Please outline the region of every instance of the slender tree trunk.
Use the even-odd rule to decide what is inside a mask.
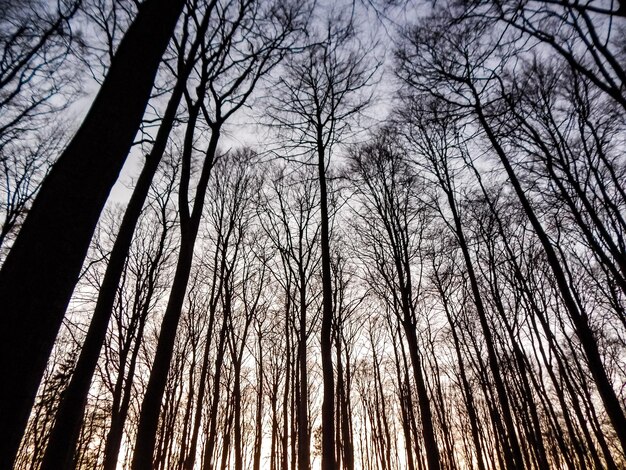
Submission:
[[[193,412],[195,397],[195,371],[197,364],[196,353],[197,343],[192,345],[192,359],[189,368],[189,376],[187,389],[188,391],[186,399],[185,413],[181,424],[182,428],[182,434],[180,438],[180,442],[178,452],[179,453],[178,460],[176,467],[182,470],[186,459],[189,440],[190,429],[193,425]],[[197,341],[195,339],[191,341]]]
[[[215,362],[215,373],[213,383],[211,408],[209,411],[209,417],[207,441],[205,445],[203,460],[203,468],[209,470],[213,470],[213,461],[214,453],[217,437],[217,422],[220,396],[221,396],[221,382],[223,362],[224,362],[226,334],[229,306],[229,300],[224,305],[223,319],[220,331]]]
[[[291,436],[290,443],[290,466],[291,470],[296,470],[298,463],[298,445],[299,445],[297,433],[298,433],[298,403],[300,391],[299,385],[300,375],[295,372],[299,366],[299,357],[297,354],[294,359],[294,364],[293,368],[294,372],[292,375],[291,392],[290,435]]]
[[[411,360],[413,375],[417,389],[417,397],[422,427],[422,436],[424,440],[424,446],[429,470],[440,470],[440,459],[441,459],[433,424],[433,420],[429,396],[423,374],[422,365],[416,333],[416,328],[412,306],[412,294],[411,289],[412,283],[410,267],[406,250],[400,255],[396,256],[394,261],[400,282],[401,308],[401,313],[397,311],[397,316],[402,319],[402,324],[409,349],[409,356]],[[391,232],[390,237],[394,236]]]
[[[209,323],[206,342],[204,349],[201,369],[199,381],[199,389],[196,401],[192,433],[189,447],[189,451],[183,465],[183,470],[192,470],[196,459],[197,445],[202,417],[203,403],[205,396],[209,362],[209,355],[211,343],[210,339],[212,333],[215,314],[215,309],[211,305]]]
[[[475,407],[472,389],[469,383],[462,358],[459,339],[455,324],[452,318],[449,304],[445,293],[437,277],[437,287],[451,331],[452,335],[455,353],[459,368],[459,372],[462,386],[461,390],[465,401],[469,419],[472,439],[475,449],[475,454],[478,470],[486,470],[484,462],[479,430],[478,428],[479,422]]]
[[[234,365],[233,403],[234,436],[234,470],[243,470],[243,445],[241,419],[241,371],[240,358],[235,358]]]
[[[412,407],[412,401],[410,398],[410,389],[407,372],[402,373],[402,365],[400,360],[399,347],[396,338],[400,341],[402,341],[398,328],[393,333],[393,346],[394,360],[396,372],[396,377],[398,388],[398,395],[400,403],[400,414],[401,424],[403,432],[405,444],[405,450],[407,466],[407,470],[414,470],[415,468],[412,447],[411,428],[409,420],[409,408]],[[390,326],[392,322],[388,319]]]
[[[422,370],[421,359],[419,353],[415,328],[411,325],[405,325],[405,333],[409,350],[409,354],[413,368],[413,374],[417,389],[418,401],[422,425],[422,432],[424,440],[427,460],[429,470],[437,470],[440,468],[439,453],[433,426],[432,414],[428,398],[428,392]]]
[[[271,444],[270,449],[270,470],[278,470],[278,445],[279,425],[278,418],[277,401],[278,387],[276,383],[273,389],[273,395],[271,398],[272,422]],[[254,470],[260,470],[255,468]]]
[[[589,370],[593,378],[608,416],[620,442],[622,450],[626,452],[626,417],[616,393],[608,377],[599,351],[597,342],[589,324],[585,313],[580,310],[574,298],[559,259],[546,232],[537,217],[508,159],[504,150],[500,145],[483,112],[477,92],[473,90],[474,96],[477,101],[476,108],[477,117],[495,151],[503,165],[528,218],[543,247],[547,257],[549,265],[554,276],[565,305],[569,313],[589,365]]]
[[[341,443],[339,447],[341,451],[343,463],[343,467],[347,470],[354,470],[354,450],[350,427],[350,412],[349,401],[347,396],[349,392],[347,385],[349,370],[347,366],[345,372],[342,362],[341,339],[341,334],[338,333],[336,339],[337,375],[337,387],[338,391],[337,398],[339,412],[338,413],[338,422],[337,441]]]
[[[212,340],[213,328],[219,299],[221,295],[224,281],[224,276],[226,268],[226,254],[222,252],[221,260],[218,259],[219,254],[219,250],[216,250],[214,260],[214,272],[211,298],[209,308],[209,319],[200,375],[199,382],[199,390],[197,399],[191,440],[189,452],[183,466],[183,470],[192,470],[195,462],[201,422],[208,376],[209,364],[209,357]]]
[[[46,179],[0,271],[0,305],[4,306],[0,331],[0,375],[7,386],[0,387],[0,444],[0,468],[10,468],[15,458],[41,378],[85,257],[101,211],[124,163],[146,108],[159,64],[185,2],[181,0],[148,0],[140,6],[138,15],[120,43],[106,78],[89,112],[80,128]]]
[[[298,346],[299,368],[300,375],[299,380],[298,419],[298,470],[309,470],[310,466],[310,444],[308,414],[308,385],[307,340],[308,336],[307,327],[306,282],[305,274],[301,267],[299,275],[300,310],[299,327],[300,333]]]
[[[151,468],[154,451],[161,401],[165,387],[173,351],[176,334],[184,300],[192,264],[194,247],[199,225],[207,187],[219,139],[219,128],[214,128],[209,142],[201,175],[196,192],[196,197],[192,214],[185,222],[181,214],[181,243],[179,257],[169,298],[162,324],[153,365],[142,405],[133,461],[133,470],[147,470]],[[181,185],[182,190],[187,185]]]
[[[138,330],[136,342],[134,346],[125,381],[123,393],[119,408],[114,407],[109,432],[107,436],[105,447],[103,469],[106,470],[115,470],[117,467],[118,457],[123,436],[123,430],[130,407],[132,395],[132,387],[138,358],[144,329],[145,320]]]
[[[253,455],[253,470],[260,470],[260,465],[263,437],[263,413],[264,409],[263,405],[264,395],[263,381],[264,377],[263,356],[263,346],[262,341],[261,328],[259,328],[258,335],[258,352],[257,387],[258,387],[256,399],[255,420],[255,435]],[[275,402],[276,391],[274,389],[274,401]],[[274,432],[274,421],[271,428]],[[273,444],[274,435],[272,432],[272,442]],[[273,451],[273,445],[271,449]]]
[[[322,263],[323,306],[321,326],[321,349],[323,384],[322,422],[322,470],[334,470],[336,466],[335,456],[334,415],[334,380],[332,356],[332,327],[333,319],[331,262],[330,257],[330,238],[328,204],[326,177],[326,162],[325,153],[322,143],[321,128],[318,132],[318,174],[320,186],[321,243]]]
[[[221,448],[221,455],[220,470],[226,470],[229,458],[230,451],[231,445],[231,438],[233,418],[233,414],[232,407],[228,407],[227,415]],[[230,402],[230,390],[227,393],[227,401]]]
[[[291,309],[291,294],[288,287],[285,290],[286,299],[285,304],[285,323],[284,327],[285,337],[285,347],[287,354],[285,360],[286,367],[282,407],[283,417],[281,464],[281,470],[288,470],[288,449],[289,427],[289,394],[291,387],[291,367],[292,361],[291,357],[290,328],[289,324]]]

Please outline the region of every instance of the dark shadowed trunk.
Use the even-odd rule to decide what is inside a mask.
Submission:
[[[98,298],[86,337],[71,381],[59,406],[42,466],[43,470],[61,470],[70,467],[83,416],[84,409],[89,388],[105,338],[125,260],[131,245],[133,235],[153,179],[166,148],[167,141],[175,122],[178,107],[186,85],[186,81],[193,67],[193,60],[201,40],[197,38],[192,47],[186,62],[181,60],[182,69],[173,89],[151,152],[147,155],[145,163],[127,207],[110,255],[106,271],[98,293]],[[200,37],[208,24],[207,15],[198,34]]]
[[[330,239],[328,201],[326,179],[326,165],[325,150],[322,143],[321,128],[318,132],[318,173],[320,188],[321,247],[322,265],[323,307],[321,326],[321,357],[323,381],[322,426],[322,470],[334,470],[336,465],[335,459],[334,410],[334,379],[332,355],[332,331],[333,317],[331,265],[330,254]]]
[[[156,440],[160,408],[174,347],[175,339],[192,265],[194,247],[200,222],[203,204],[209,179],[213,165],[220,133],[218,127],[212,131],[196,193],[195,203],[190,215],[187,191],[189,179],[189,160],[192,147],[187,147],[189,155],[183,158],[186,168],[181,176],[181,188],[179,193],[181,217],[181,241],[179,257],[166,310],[164,315],[154,360],[145,396],[142,405],[133,461],[133,470],[152,469],[152,461]]]
[[[5,436],[0,445],[0,468],[10,468],[15,457],[38,386],[102,209],[124,163],[146,108],[159,64],[185,2],[181,0],[148,0],[139,7],[139,13],[122,40],[100,91],[82,125],[46,179],[0,272],[0,304],[3,308],[0,336],[0,375],[7,386],[0,387],[0,435]]]

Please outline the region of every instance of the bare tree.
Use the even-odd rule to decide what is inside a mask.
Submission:
[[[3,441],[0,451],[0,466],[10,467],[17,451],[19,440],[23,433],[36,391],[84,259],[101,210],[125,160],[145,110],[157,69],[183,7],[184,1],[149,0],[145,3],[117,49],[115,58],[99,93],[82,125],[51,171],[41,188],[0,271],[0,303],[9,308],[3,313],[1,362],[0,373],[13,387],[2,387],[0,421],[2,434],[12,437]],[[33,288],[38,295],[28,294]]]
[[[417,334],[419,318],[418,304],[422,299],[422,279],[419,266],[423,249],[423,241],[429,220],[428,209],[418,195],[424,183],[412,169],[401,146],[396,146],[393,133],[383,130],[378,138],[371,144],[353,150],[350,162],[351,174],[364,208],[360,214],[367,228],[362,235],[365,248],[363,254],[373,266],[368,263],[370,274],[376,283],[382,283],[377,288],[403,327],[407,339],[419,405],[423,437],[429,469],[440,469],[440,458],[432,411],[431,399],[426,386],[424,365],[424,354],[420,352]]]
[[[187,91],[186,96],[189,114],[182,152],[182,166],[179,193],[179,203],[181,238],[180,252],[169,300],[164,316],[155,358],[142,408],[133,463],[133,469],[151,468],[157,429],[160,405],[165,386],[176,334],[193,259],[194,246],[202,217],[204,204],[212,168],[218,156],[218,144],[224,123],[246,103],[259,80],[283,57],[285,48],[289,46],[293,33],[297,32],[300,11],[292,5],[287,5],[282,8],[273,8],[270,4],[261,9],[254,1],[220,3],[214,27],[201,47],[202,54],[195,100]],[[190,208],[190,191],[192,164],[198,122],[201,113],[211,133],[201,163],[200,176],[196,184],[194,201]],[[268,25],[274,21],[279,25],[268,31]]]
[[[272,124],[290,135],[293,143],[287,145],[294,151],[286,156],[293,159],[293,154],[304,156],[314,162],[320,187],[320,204],[321,226],[320,240],[322,265],[323,307],[320,336],[324,391],[322,410],[322,466],[324,470],[335,468],[334,403],[334,384],[332,354],[333,303],[330,240],[330,226],[329,191],[327,187],[327,169],[336,145],[346,137],[355,119],[369,103],[371,96],[370,87],[377,68],[363,61],[367,52],[354,43],[352,24],[330,26],[326,37],[321,38],[320,43],[311,46],[301,54],[292,58],[277,85],[280,92],[272,104]]]

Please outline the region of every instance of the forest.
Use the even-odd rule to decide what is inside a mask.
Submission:
[[[626,469],[626,0],[0,0],[0,470],[232,470],[401,470]]]

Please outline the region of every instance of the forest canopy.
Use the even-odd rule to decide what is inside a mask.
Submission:
[[[625,0],[340,0],[0,0],[0,436],[0,469],[312,470],[617,469],[626,467],[626,4]]]

